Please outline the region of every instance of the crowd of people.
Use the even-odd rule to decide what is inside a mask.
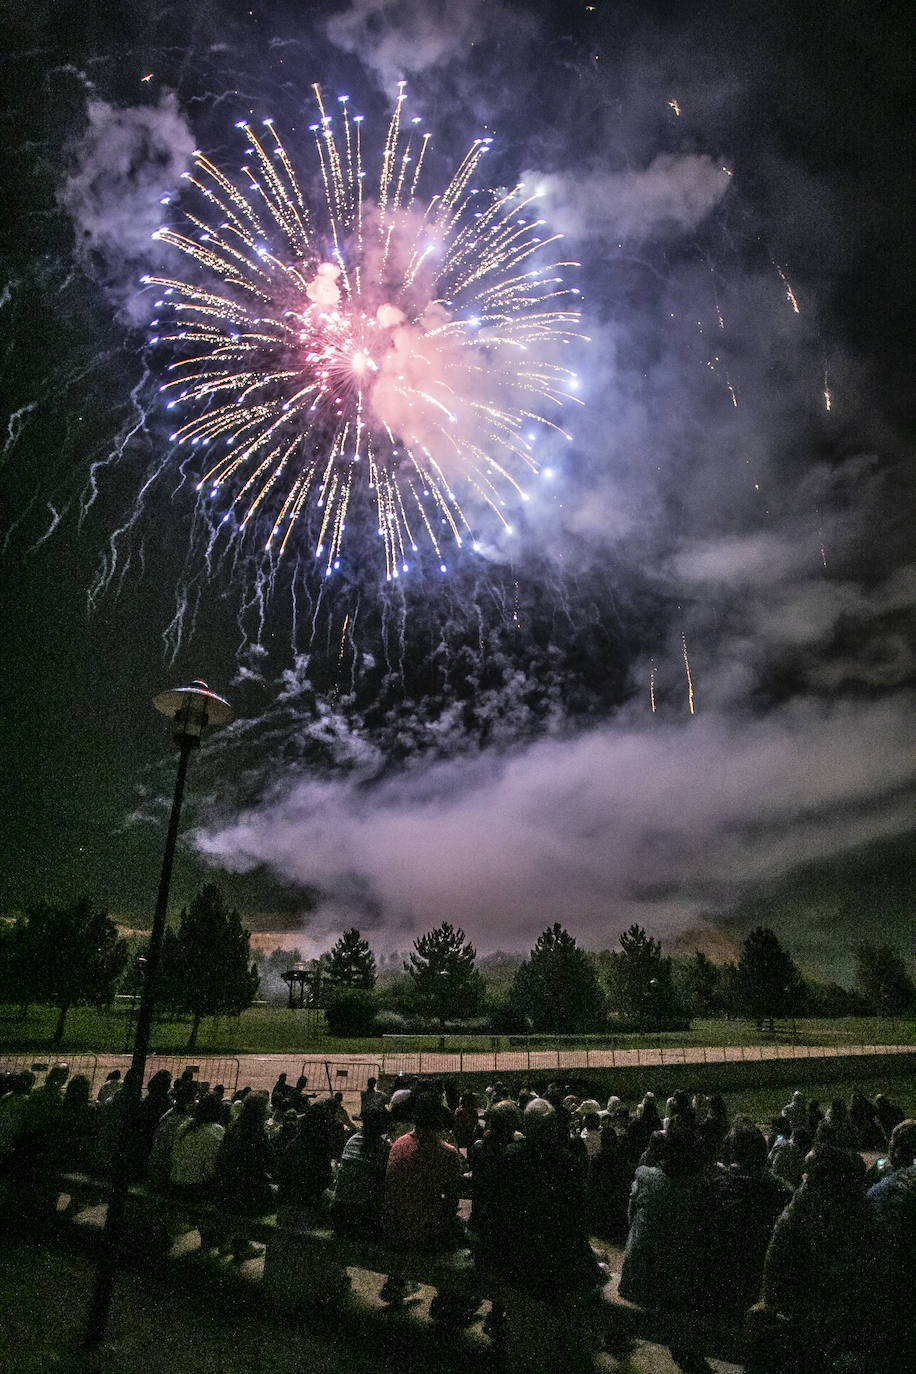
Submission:
[[[833,1101],[825,1110],[796,1091],[766,1133],[746,1115],[731,1116],[722,1097],[675,1092],[661,1112],[651,1091],[632,1109],[617,1097],[581,1100],[560,1083],[513,1093],[499,1082],[487,1089],[485,1102],[447,1085],[397,1082],[389,1099],[370,1078],[354,1122],[339,1093],[320,1097],[281,1074],[271,1093],[243,1088],[233,1093],[159,1070],[140,1093],[135,1082],[113,1070],[93,1101],[88,1079],[60,1064],[38,1085],[32,1072],[0,1074],[0,1185],[8,1199],[20,1188],[34,1194],[70,1170],[105,1175],[120,1152],[134,1181],[175,1198],[215,1203],[213,1223],[201,1222],[201,1243],[240,1260],[260,1252],[230,1220],[275,1213],[285,1226],[327,1225],[342,1236],[376,1241],[398,1252],[471,1248],[474,1282],[441,1289],[430,1313],[436,1320],[460,1326],[472,1317],[482,1295],[495,1296],[486,1327],[499,1340],[514,1320],[513,1348],[534,1332],[542,1349],[544,1313],[563,1352],[627,1344],[626,1322],[617,1333],[601,1296],[609,1277],[589,1239],[602,1239],[623,1250],[618,1294],[647,1311],[683,1371],[702,1371],[719,1334],[741,1332],[747,1374],[875,1373],[916,1367],[916,1323],[910,1289],[916,1270],[916,1124],[885,1096]],[[402,1303],[415,1287],[394,1268],[381,1291],[383,1302]],[[462,1197],[472,1199],[469,1217],[459,1215]],[[868,1168],[862,1153],[886,1154]],[[521,1294],[521,1307],[497,1295]]]

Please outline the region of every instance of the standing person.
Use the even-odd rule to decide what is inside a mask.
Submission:
[[[286,1072],[280,1072],[271,1092],[270,1099],[271,1106],[275,1113],[282,1109],[290,1092],[287,1082],[287,1076]]]
[[[367,1111],[384,1111],[388,1103],[388,1099],[384,1093],[378,1089],[376,1077],[370,1077],[367,1081],[367,1086],[360,1094],[360,1119],[364,1118]]]

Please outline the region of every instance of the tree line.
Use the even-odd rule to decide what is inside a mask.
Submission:
[[[448,1023],[476,1021],[491,1033],[589,1033],[603,1030],[666,1031],[685,1027],[696,1016],[745,1017],[773,1031],[777,1019],[804,1016],[900,1015],[916,1010],[916,988],[901,957],[889,947],[863,944],[856,951],[858,990],[805,978],[772,929],[758,926],[747,935],[736,961],[716,964],[700,951],[678,961],[664,954],[661,944],[636,923],[619,937],[619,949],[593,954],[579,947],[574,937],[558,923],[543,931],[506,986],[495,987],[480,975],[475,948],[461,929],[445,921],[416,940],[398,975],[385,977],[381,987],[373,954],[357,928],[349,929],[318,962],[312,989],[314,1003],[325,1007],[329,1030],[338,1035],[367,1035],[378,1029],[405,1030],[424,1023],[444,1029]],[[298,952],[277,951],[272,957],[276,966]]]
[[[475,948],[462,929],[445,921],[417,938],[398,972],[380,977],[375,955],[356,927],[349,928],[312,966],[309,1001],[324,1008],[330,1033],[345,1036],[460,1022],[498,1034],[599,1032],[603,1029],[661,1031],[686,1027],[694,1016],[743,1016],[773,1030],[776,1019],[799,1016],[902,1015],[916,1010],[916,988],[902,958],[888,945],[861,944],[855,952],[858,990],[806,979],[772,930],[758,926],[747,935],[736,961],[716,964],[700,951],[676,961],[637,923],[622,933],[616,949],[590,954],[558,922],[544,930],[508,980],[487,983],[479,970]],[[107,913],[86,897],[69,904],[40,903],[0,927],[0,1003],[18,1006],[24,1016],[31,1004],[50,1004],[59,1009],[52,1044],[62,1042],[69,1010],[76,1005],[108,1006],[117,993],[138,994],[144,974],[144,945],[131,949]],[[188,1048],[194,1047],[202,1017],[240,1014],[253,1003],[263,976],[268,984],[298,959],[298,951],[276,951],[259,965],[251,957],[249,932],[214,884],[207,884],[166,929],[156,993],[157,1011],[192,1018]]]

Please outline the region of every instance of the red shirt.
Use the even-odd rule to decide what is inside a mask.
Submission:
[[[457,1210],[460,1180],[463,1174],[464,1162],[455,1148],[440,1141],[435,1134],[420,1136],[412,1132],[398,1138],[392,1146],[387,1166],[382,1216],[384,1228],[390,1243],[406,1248],[438,1248],[451,1240],[451,1225]]]

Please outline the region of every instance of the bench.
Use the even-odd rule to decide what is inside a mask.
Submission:
[[[141,1185],[130,1186],[125,1226],[125,1258],[147,1263],[176,1257],[179,1236],[201,1229],[230,1233],[265,1245],[262,1285],[263,1299],[277,1312],[295,1318],[310,1312],[338,1313],[353,1303],[349,1268],[377,1275],[395,1274],[425,1286],[499,1304],[506,1316],[498,1331],[498,1362],[505,1370],[535,1372],[544,1353],[550,1374],[561,1374],[558,1346],[570,1351],[571,1368],[582,1366],[584,1347],[624,1350],[634,1338],[665,1344],[667,1337],[656,1316],[619,1297],[612,1278],[587,1306],[563,1313],[499,1279],[476,1271],[469,1249],[441,1252],[400,1251],[369,1240],[342,1237],[313,1219],[281,1210],[280,1217],[229,1217],[215,1205],[162,1195]],[[101,1230],[109,1181],[77,1173],[60,1174],[54,1193],[57,1225]],[[741,1332],[716,1333],[706,1353],[741,1364],[744,1341]],[[577,1337],[581,1348],[571,1348]]]

